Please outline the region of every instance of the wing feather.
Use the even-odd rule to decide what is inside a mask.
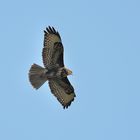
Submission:
[[[47,27],[45,32],[44,30],[45,35],[44,33],[44,47],[42,52],[43,62],[45,67],[48,68],[53,65],[54,65],[60,64],[60,66],[64,65],[63,58],[63,46],[61,40],[61,38],[58,32],[52,27],[52,29],[49,25],[48,29]]]
[[[49,84],[51,91],[60,103],[62,104],[63,108],[68,108],[68,106],[70,106],[72,101],[74,101],[74,99],[75,95],[74,90],[72,86],[67,78],[68,77],[61,79],[54,79],[49,81]]]

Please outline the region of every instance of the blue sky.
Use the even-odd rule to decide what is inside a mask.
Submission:
[[[73,0],[69,1],[63,0],[56,1],[52,0],[22,1],[13,0],[13,1],[4,0],[0,2],[0,54],[1,74],[0,83],[1,87],[0,98],[0,140],[66,140],[79,139],[83,140],[87,139],[92,140],[140,140],[140,50],[140,1],[136,0],[100,0],[96,1],[92,0]],[[34,90],[31,86],[28,79],[28,70],[33,62],[43,66],[41,55],[43,44],[43,31],[47,25],[53,26],[60,32],[65,49],[65,64],[68,68],[72,69],[74,74],[69,78],[74,87],[77,97],[68,110],[63,110],[63,108],[51,93],[47,83],[42,86],[38,91]]]

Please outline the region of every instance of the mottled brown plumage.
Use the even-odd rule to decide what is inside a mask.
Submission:
[[[43,63],[45,68],[43,68],[36,64],[33,64],[29,72],[29,79],[33,87],[37,89],[39,88],[48,80],[51,91],[53,94],[57,99],[63,106],[63,108],[68,108],[68,107],[74,99],[75,96],[74,89],[69,81],[67,77],[69,75],[72,73],[69,69],[65,68],[64,62],[63,59],[63,55],[64,51],[63,46],[60,35],[59,34],[54,28],[49,26],[44,32],[44,46],[42,52]]]

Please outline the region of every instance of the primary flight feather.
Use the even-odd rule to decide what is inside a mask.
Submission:
[[[66,68],[64,64],[63,56],[64,50],[61,38],[59,33],[54,28],[49,26],[45,31],[44,29],[44,46],[42,52],[43,63],[45,68],[42,67],[36,64],[33,64],[30,69],[29,72],[29,78],[30,82],[34,88],[38,89],[39,88],[47,81],[48,81],[50,89],[53,94],[61,104],[62,104],[63,108],[68,108],[69,105],[70,107],[72,100],[73,102],[76,95],[75,95],[73,86],[72,86],[67,77],[67,76],[72,74],[72,71]]]

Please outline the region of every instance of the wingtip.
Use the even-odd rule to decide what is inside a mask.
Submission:
[[[60,39],[60,35],[58,31],[56,30],[55,29],[53,26],[49,26],[45,28],[47,29],[43,31],[45,32],[43,33],[48,34],[54,34],[58,36],[59,36]]]
[[[44,33],[47,34],[46,30],[44,30]]]
[[[52,26],[53,33],[54,31],[56,34],[56,31],[54,27]]]
[[[73,100],[72,100],[68,103],[65,105],[63,105],[63,109],[68,109],[68,108],[74,100],[74,97]]]

